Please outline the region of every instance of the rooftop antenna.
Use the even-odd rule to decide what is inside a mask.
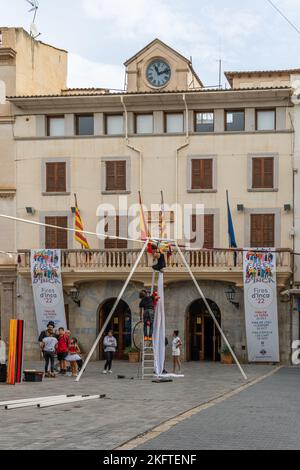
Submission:
[[[221,37],[219,37],[219,58],[218,62],[219,66],[219,89],[222,89],[222,48]]]
[[[39,4],[37,0],[25,0],[31,5],[31,10],[30,8],[29,12],[34,12],[33,20],[32,21],[30,28],[30,34],[33,39],[36,39],[42,33],[38,32],[35,22],[38,8],[39,8]]]

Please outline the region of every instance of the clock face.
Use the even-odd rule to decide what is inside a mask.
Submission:
[[[167,84],[169,81],[171,77],[171,68],[164,60],[158,59],[150,63],[148,67],[147,66],[146,76],[148,81],[152,86],[157,87],[161,87]]]

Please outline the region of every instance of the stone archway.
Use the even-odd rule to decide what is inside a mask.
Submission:
[[[124,352],[127,347],[132,345],[132,316],[131,311],[128,305],[125,301],[121,300],[118,305],[114,314],[107,328],[106,333],[110,330],[113,330],[114,336],[117,338],[118,346],[115,358],[121,360],[126,359]],[[115,298],[110,298],[105,301],[99,306],[98,313],[98,333],[101,330],[116,300]],[[104,359],[103,342],[103,337],[99,344],[99,358],[100,360]]]
[[[186,319],[186,357],[188,361],[212,361],[217,362],[221,360],[219,352],[221,344],[221,336],[203,300],[204,299],[197,299],[190,304],[187,310]],[[216,303],[208,299],[208,302],[219,323],[221,324],[221,312]]]

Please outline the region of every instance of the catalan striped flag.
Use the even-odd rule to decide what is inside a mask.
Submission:
[[[147,223],[146,222],[145,216],[143,208],[142,200],[140,190],[139,193],[140,213],[140,226],[141,236],[141,240],[145,241],[148,239],[150,239],[150,234]],[[151,254],[153,253],[152,244],[150,241],[147,248],[149,254]]]
[[[75,240],[80,244],[82,248],[89,250],[91,248],[90,247],[87,240],[85,236],[82,232],[84,231],[84,229],[77,202],[77,198],[75,194],[75,231],[76,229],[75,236]]]

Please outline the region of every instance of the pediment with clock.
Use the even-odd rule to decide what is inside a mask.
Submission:
[[[127,92],[184,91],[202,88],[203,85],[193,68],[192,62],[170,47],[158,39],[155,39],[125,63],[127,78]]]

